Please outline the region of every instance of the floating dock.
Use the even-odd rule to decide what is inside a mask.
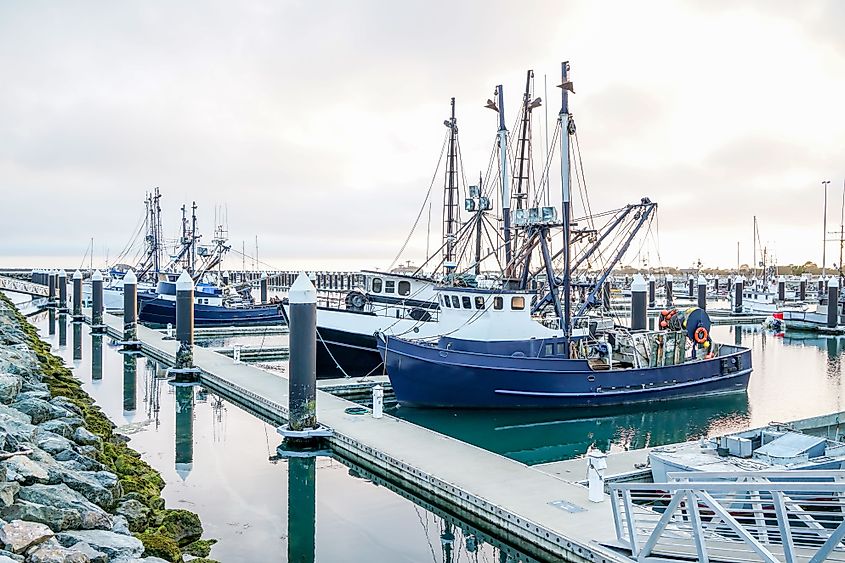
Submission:
[[[595,503],[589,501],[587,488],[548,469],[532,467],[391,416],[375,419],[367,413],[362,414],[360,405],[324,391],[325,384],[317,390],[317,418],[334,432],[328,443],[340,455],[432,502],[446,503],[473,517],[479,524],[501,532],[529,555],[542,559],[582,562],[631,562],[629,557],[609,547],[616,537],[610,501]],[[280,425],[288,416],[288,381],[284,374],[271,372],[243,363],[235,364],[232,359],[208,349],[194,346],[194,365],[201,370],[199,377],[202,384],[264,418]],[[179,343],[153,330],[139,325],[138,337],[146,354],[167,364],[174,364]],[[108,333],[116,338],[122,338],[123,320],[105,313],[104,320]],[[576,460],[583,468],[578,481],[586,474],[586,460]]]

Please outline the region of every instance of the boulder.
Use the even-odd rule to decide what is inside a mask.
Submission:
[[[58,419],[54,419],[69,425],[74,431],[78,427],[86,425],[84,421],[81,417],[77,416],[70,416],[68,417],[63,417]],[[53,401],[51,399],[51,404]]]
[[[127,559],[140,557],[145,549],[142,542],[136,538],[104,530],[73,530],[59,533],[57,539],[64,547],[69,547],[79,542],[86,542],[94,549],[106,554],[110,560],[122,558]]]
[[[83,427],[78,427],[73,434],[73,439],[77,444],[85,446],[93,446],[99,449],[101,447],[102,441],[100,437],[94,434]]]
[[[81,529],[110,529],[112,524],[110,516],[102,509],[86,499],[83,495],[64,484],[54,485],[47,485],[35,484],[30,486],[22,488],[18,494],[18,498],[29,502],[51,506],[56,508],[77,511],[81,517]]]
[[[134,499],[126,499],[119,504],[115,511],[119,515],[123,516],[128,520],[129,529],[135,532],[142,532],[146,527],[150,513],[150,509],[141,502]]]
[[[34,391],[47,391],[49,390],[48,386],[37,378],[33,377],[29,377],[22,380],[21,392]]]
[[[64,450],[73,448],[74,444],[69,440],[60,435],[37,427],[33,435],[33,443],[41,449],[50,454],[54,455]]]
[[[15,520],[0,525],[0,540],[6,547],[10,551],[17,554],[23,553],[32,546],[54,537],[54,533],[44,524],[33,522],[27,522],[20,520]]]
[[[0,506],[9,506],[14,503],[16,496],[20,489],[20,484],[15,481],[6,481],[1,483],[0,484]]]
[[[21,377],[13,374],[6,373],[4,374],[0,374],[0,402],[7,404],[15,400],[21,389]]]
[[[34,425],[45,421],[70,416],[70,413],[65,409],[50,403],[42,399],[33,397],[19,397],[12,405],[12,407],[30,416]]]
[[[128,535],[133,535],[129,528],[127,519],[121,515],[112,515],[113,522],[112,531],[119,534]]]
[[[0,447],[3,451],[8,453],[12,453],[20,451],[26,448],[23,448],[20,441],[14,436],[10,434],[4,432],[0,432]]]
[[[85,542],[77,542],[67,549],[71,551],[76,551],[86,555],[91,563],[108,563],[108,557],[102,552],[98,551]]]
[[[8,561],[22,562],[25,560],[24,556],[12,553],[12,552],[2,549],[0,549],[0,563],[8,563]]]
[[[23,520],[41,523],[48,526],[55,531],[80,528],[82,524],[81,516],[78,511],[71,509],[65,509],[17,499],[13,504],[7,507],[0,508],[0,517],[11,520]]]
[[[104,469],[103,465],[90,457],[82,455],[72,450],[68,449],[57,453],[54,457],[56,461],[70,470],[81,471],[99,471]]]
[[[68,419],[54,419],[42,423],[37,426],[37,430],[44,430],[58,435],[69,440],[73,438],[74,430],[76,430],[64,421]]]
[[[202,537],[203,529],[198,516],[192,512],[182,509],[169,509],[164,511],[161,528],[162,532],[177,542],[179,546],[184,546]]]
[[[90,558],[85,554],[81,552],[68,549],[60,545],[54,538],[48,541],[37,545],[29,550],[27,560],[30,563],[90,563]]]
[[[25,413],[17,411],[4,405],[0,405],[0,432],[12,435],[20,442],[29,442],[36,427],[31,424],[31,418]],[[5,410],[11,411],[9,414]]]
[[[114,503],[114,496],[111,491],[103,486],[96,478],[95,473],[78,471],[71,471],[69,470],[62,473],[62,482],[70,488],[83,496],[88,500],[104,508],[110,508]]]
[[[2,466],[5,470],[7,480],[13,480],[26,485],[34,483],[46,483],[49,479],[49,475],[47,470],[41,465],[26,455],[18,455],[3,461]]]
[[[47,401],[50,399],[51,395],[48,389],[43,390],[39,389],[37,390],[21,391],[18,395],[17,400],[36,399]]]
[[[57,406],[61,407],[77,416],[81,417],[82,413],[82,409],[70,399],[66,397],[61,396],[57,396],[50,399],[49,402]],[[45,387],[46,390],[46,384]]]

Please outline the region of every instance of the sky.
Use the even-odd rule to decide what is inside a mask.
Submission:
[[[780,263],[822,262],[823,180],[829,180],[828,232],[838,231],[845,180],[845,37],[841,32],[845,3],[835,1],[580,2],[527,0],[519,2],[249,1],[57,2],[12,0],[0,3],[0,185],[3,209],[0,266],[77,266],[93,237],[95,265],[118,255],[139,227],[146,192],[160,186],[166,233],[176,236],[181,204],[197,201],[200,227],[209,239],[217,216],[225,216],[232,246],[253,255],[257,235],[261,263],[279,269],[357,269],[390,266],[419,213],[441,152],[451,96],[456,98],[463,166],[471,178],[487,167],[497,128],[497,115],[483,106],[497,84],[503,84],[508,128],[517,116],[527,69],[535,70],[535,95],[545,98],[536,120],[553,122],[559,108],[560,62],[568,59],[576,93],[570,98],[593,211],[618,208],[647,195],[660,205],[651,236],[625,261],[686,267],[699,260],[706,266],[730,266],[751,261],[753,216],[758,219],[761,240]],[[438,247],[442,173],[433,180],[431,228],[426,213],[401,258],[422,262],[428,245]],[[829,235],[828,263],[838,261],[839,236]],[[243,259],[233,251],[226,266],[239,268]]]

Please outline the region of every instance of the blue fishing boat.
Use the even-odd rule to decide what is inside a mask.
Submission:
[[[511,226],[509,211],[511,198],[505,188],[502,195],[505,278],[514,279],[520,290],[438,287],[440,312],[436,322],[445,324],[437,337],[425,338],[379,333],[378,348],[398,402],[406,406],[452,408],[557,408],[624,404],[745,392],[752,369],[750,349],[714,342],[710,337],[710,318],[702,308],[663,311],[659,330],[646,330],[645,280],[638,274],[631,289],[640,297],[630,327],[617,326],[599,331],[590,310],[599,306],[601,289],[638,231],[657,207],[647,197],[628,209],[633,226],[579,302],[574,299],[573,272],[581,264],[599,255],[598,249],[609,233],[573,229],[570,182],[570,136],[576,132],[568,104],[568,93],[574,91],[568,76],[569,63],[562,63],[562,102],[559,118],[561,173],[561,223],[552,207],[522,209],[517,205]],[[532,271],[531,258],[535,249],[540,249],[545,275],[544,297],[540,298],[525,285]],[[506,154],[507,143],[503,112],[503,96],[499,85],[496,102],[489,101],[487,105],[498,112],[501,153]],[[563,238],[561,250],[554,257],[549,246],[553,229],[559,228]],[[575,253],[573,237],[590,242],[584,254]],[[502,159],[500,186],[510,185],[505,158]],[[561,276],[557,275],[553,261],[558,255],[562,261]],[[526,94],[523,115],[536,103]]]
[[[194,322],[196,326],[238,326],[284,324],[284,319],[278,303],[266,304],[254,304],[248,295],[226,295],[223,289],[212,284],[200,283],[195,286],[194,303]],[[138,296],[139,304],[138,317],[141,322],[156,325],[176,324],[176,283],[171,281],[159,281],[156,292],[143,293]]]

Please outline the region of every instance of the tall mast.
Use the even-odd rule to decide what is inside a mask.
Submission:
[[[505,123],[503,92],[502,85],[497,85],[496,90],[499,125],[498,136],[500,155],[500,178],[502,194],[503,234],[505,249],[505,262],[508,266],[512,260],[511,237],[510,196],[510,187],[508,178],[507,137],[507,131]]]
[[[753,276],[756,280],[757,274],[757,267],[758,265],[756,252],[757,232],[757,221],[756,214],[753,218],[753,234],[752,232],[753,250],[752,263],[753,269]]]
[[[574,88],[568,76],[569,64],[566,60],[561,65],[561,108],[559,115],[559,121],[561,140],[560,156],[561,166],[562,203],[561,207],[563,224],[563,251],[564,262],[563,269],[564,317],[561,322],[565,337],[571,336],[571,278],[570,263],[571,255],[571,215],[570,169],[569,148],[569,137],[572,126],[571,116],[569,112],[568,101],[569,92],[574,92]]]
[[[458,131],[455,114],[455,98],[451,97],[451,118],[444,121],[444,125],[450,130],[444,187],[443,220],[443,241],[444,245],[443,256],[445,274],[450,274],[456,268],[455,257],[455,235],[457,231],[457,220],[458,202],[457,193],[458,189],[457,180],[457,139]]]
[[[481,272],[481,243],[483,214],[484,210],[483,208],[480,194],[483,186],[482,175],[479,171],[479,181],[478,185],[479,195],[479,199],[476,217],[476,230],[475,253],[475,275],[478,276]]]
[[[830,183],[829,179],[826,181],[821,181],[824,189],[824,197],[823,220],[823,243],[822,266],[822,276],[824,277],[826,274],[826,241],[827,233],[826,229],[827,215],[827,188]]]
[[[195,200],[192,203],[192,216],[191,239],[191,267],[190,272],[193,277],[196,271],[196,254],[197,230],[196,223],[197,219],[196,214],[197,206]]]
[[[533,70],[528,70],[523,98],[523,102],[520,132],[518,142],[518,154],[514,172],[514,192],[511,197],[515,200],[516,209],[524,209],[530,206],[529,201],[530,146],[530,135],[531,111],[533,107],[539,106],[539,99],[531,102],[531,89],[533,77]],[[515,232],[514,239],[519,235]]]
[[[179,260],[183,269],[189,269],[188,258],[185,257],[188,247],[188,233],[187,224],[186,207],[183,203],[181,207],[182,217],[182,232],[180,241],[182,246],[179,255]]]
[[[154,212],[154,267],[155,275],[157,276],[161,268],[161,261],[162,243],[161,239],[162,235],[161,212],[160,201],[160,192],[158,187],[155,187],[153,202]]]
[[[842,283],[843,269],[842,265],[843,257],[843,247],[845,247],[845,181],[843,181],[843,191],[841,207],[840,228],[840,246],[839,263],[838,272],[840,280],[840,287],[842,287]]]

